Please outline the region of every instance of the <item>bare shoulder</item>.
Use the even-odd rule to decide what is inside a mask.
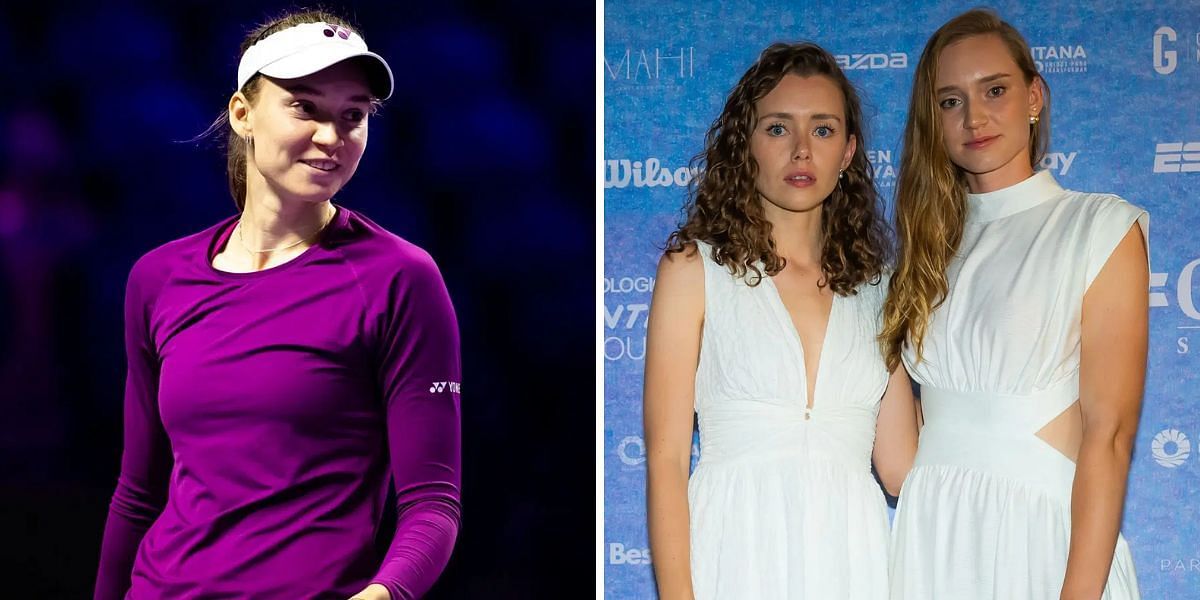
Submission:
[[[1148,268],[1146,246],[1146,242],[1140,227],[1136,223],[1131,225],[1119,242],[1101,271],[1101,276],[1108,275],[1108,279],[1118,282],[1135,282],[1141,279],[1148,279]]]
[[[1137,258],[1144,258],[1146,241],[1141,228],[1136,221],[1131,223],[1118,245],[1116,250]]]
[[[665,284],[670,287],[688,287],[692,285],[698,285],[703,286],[703,260],[700,253],[702,249],[693,243],[689,243],[680,252],[664,252],[658,263],[655,288]]]
[[[1114,319],[1118,321],[1141,322],[1144,327],[1148,298],[1145,291],[1149,285],[1149,271],[1145,241],[1141,229],[1135,223],[1124,235],[1084,294],[1084,319],[1085,331],[1089,329],[1089,323],[1104,322],[1106,328],[1112,326],[1114,311],[1139,317]],[[1098,321],[1092,315],[1102,315]]]

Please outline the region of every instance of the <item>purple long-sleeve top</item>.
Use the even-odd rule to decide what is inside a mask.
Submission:
[[[230,236],[237,217],[147,253],[132,269],[126,294],[125,333],[128,369],[124,403],[124,454],[104,533],[96,590],[96,599],[289,598],[346,599],[370,583],[384,584],[394,600],[420,597],[448,563],[460,521],[459,335],[453,309],[440,273],[428,253],[341,206],[318,243],[286,264],[253,273],[226,273],[210,264]],[[380,557],[374,544],[385,509],[398,511],[396,530],[386,554]],[[389,481],[395,484],[396,506],[387,506]]]

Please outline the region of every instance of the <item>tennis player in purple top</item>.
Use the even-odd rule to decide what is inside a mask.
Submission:
[[[240,213],[206,230],[151,251],[135,264],[126,287],[125,332],[128,370],[124,404],[124,454],[105,529],[96,589],[98,599],[404,599],[422,596],[449,560],[460,522],[460,356],[456,318],[439,270],[427,253],[331,200],[353,175],[367,143],[368,123],[374,104],[390,96],[394,82],[388,66],[343,19],[321,12],[294,13],[258,28],[243,44],[236,91],[228,105],[230,185]],[[397,511],[397,529],[385,554],[374,550],[384,511]],[[394,484],[396,505],[387,505],[389,483]]]

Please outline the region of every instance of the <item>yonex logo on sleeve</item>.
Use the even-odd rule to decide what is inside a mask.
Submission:
[[[433,382],[429,390],[430,393],[440,393],[446,391],[447,389],[452,393],[458,394],[461,393],[460,388],[460,382],[444,382]]]

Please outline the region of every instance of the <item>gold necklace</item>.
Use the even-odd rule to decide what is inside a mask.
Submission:
[[[257,250],[249,248],[245,242],[242,234],[243,222],[239,217],[239,223],[236,229],[239,242],[245,250],[252,253],[259,254],[286,250],[297,246],[316,236],[320,233],[330,224],[335,213],[331,213],[314,233],[295,242],[284,246],[273,248]]]

